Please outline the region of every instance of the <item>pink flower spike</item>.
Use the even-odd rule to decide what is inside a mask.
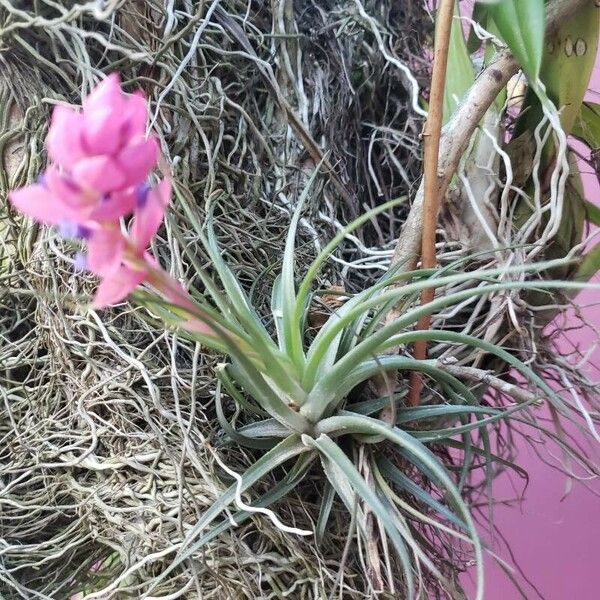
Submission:
[[[84,112],[84,131],[83,135],[85,149],[92,154],[107,154],[111,155],[117,152],[122,144],[121,133],[124,128],[124,124],[121,112],[113,105],[108,105],[93,111],[88,111]]]
[[[113,305],[126,298],[129,294],[132,291],[145,280],[147,276],[147,272],[133,269],[122,265],[121,267],[103,279],[96,291],[92,305],[93,309],[98,309]]]
[[[63,215],[67,218],[71,218],[76,219],[76,215],[80,215],[82,219],[85,217],[91,204],[94,202],[94,195],[86,194],[82,188],[66,174],[58,169],[55,165],[51,165],[44,174],[44,181],[46,186],[55,200],[57,202],[64,206],[65,211],[71,211],[71,215]]]
[[[88,198],[109,192],[126,190],[143,182],[157,163],[159,148],[155,137],[146,138],[146,125],[148,118],[148,103],[142,93],[126,94],[122,91],[119,75],[113,74],[105,78],[83,101],[83,108],[81,112],[67,106],[57,106],[54,111],[47,142],[50,157],[53,162],[61,166],[78,186],[83,189]]]
[[[115,74],[111,74],[95,88],[83,102],[84,134],[85,148],[92,155],[117,153],[126,141],[123,132],[129,129],[128,101],[125,94],[121,90],[119,77]]]
[[[127,105],[125,109],[124,116],[127,122],[127,129],[123,133],[133,139],[138,138],[146,138],[146,128],[148,120],[149,109],[147,100],[142,91],[137,91],[132,94],[127,96]]]
[[[82,146],[83,124],[83,117],[78,111],[73,108],[62,105],[57,105],[53,111],[49,132],[46,140],[49,156],[55,162],[67,168],[79,159],[84,156],[84,151]]]
[[[123,93],[121,89],[121,83],[119,73],[111,73],[102,80],[83,100],[82,104],[85,112],[92,112],[96,110],[101,110],[108,106],[118,106],[123,100]]]
[[[182,328],[190,332],[203,334],[206,335],[214,335],[214,332],[212,328],[204,322],[198,319],[194,319],[190,318],[183,322]]]
[[[165,210],[170,200],[171,192],[171,185],[169,180],[165,179],[159,183],[156,187],[149,190],[141,189],[138,201],[138,207],[135,211],[131,231],[131,237],[135,245],[138,250],[145,251],[150,242],[157,232],[162,222]]]

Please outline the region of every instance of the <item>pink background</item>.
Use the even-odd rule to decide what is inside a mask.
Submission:
[[[494,521],[510,546],[514,561],[505,546],[493,548],[511,565],[517,564],[537,590],[525,582],[519,572],[515,573],[528,599],[543,598],[547,600],[598,600],[600,594],[600,481],[588,482],[587,487],[575,481],[571,493],[564,498],[566,480],[565,476],[551,469],[538,458],[528,444],[522,442],[517,463],[529,472],[530,480],[522,502],[508,506],[500,504],[495,507]],[[491,558],[486,561],[486,587],[485,600],[517,600],[524,597]],[[513,501],[523,488],[523,482],[503,474],[494,484],[494,498],[496,502]],[[585,318],[600,328],[600,313],[594,303],[599,304],[598,291],[586,291],[577,298]],[[597,179],[586,164],[581,166],[588,198],[600,206],[600,192]],[[590,329],[570,337],[583,351],[598,342],[598,333]],[[600,103],[600,60],[597,60],[588,99]],[[587,365],[588,373],[594,381],[600,381],[600,352],[598,348]]]

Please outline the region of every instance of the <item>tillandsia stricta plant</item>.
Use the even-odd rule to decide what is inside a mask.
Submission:
[[[204,224],[197,220],[184,197],[178,197],[213,264],[210,271],[190,258],[205,289],[191,294],[159,265],[147,250],[162,221],[172,192],[167,172],[160,183],[152,184],[148,177],[159,161],[157,141],[146,135],[147,105],[141,94],[127,95],[121,91],[117,75],[108,76],[84,101],[82,109],[57,107],[47,139],[51,164],[38,183],[11,193],[12,206],[40,222],[58,226],[64,235],[84,240],[88,251],[76,260],[78,268],[88,268],[102,279],[91,305],[98,309],[131,297],[157,322],[223,354],[223,361],[216,371],[216,411],[226,442],[254,449],[257,459],[241,476],[222,466],[236,480],[179,540],[167,549],[145,557],[141,563],[169,561],[144,592],[147,596],[160,581],[192,559],[214,537],[260,512],[290,535],[315,535],[317,542],[327,536],[327,525],[336,494],[346,508],[364,546],[379,562],[380,551],[373,552],[368,523],[370,513],[379,525],[382,560],[367,571],[372,590],[422,599],[431,577],[451,598],[463,597],[456,573],[425,530],[437,532],[455,543],[470,547],[477,565],[477,598],[483,598],[483,548],[462,487],[475,460],[489,470],[495,459],[486,428],[546,398],[557,412],[569,418],[569,407],[529,366],[501,348],[471,335],[437,329],[414,331],[414,326],[424,315],[498,291],[540,288],[540,281],[505,282],[506,274],[555,266],[563,261],[461,274],[461,261],[444,268],[402,272],[392,269],[378,282],[351,297],[314,333],[307,318],[318,273],[346,235],[402,200],[392,200],[364,214],[333,237],[301,277],[295,271],[295,237],[304,204],[320,171],[317,166],[305,188],[291,220],[280,273],[273,286],[271,308],[274,327],[270,331],[221,255],[213,225],[215,206],[211,204]],[[530,385],[530,391],[489,376],[481,380],[516,399],[509,407],[493,407],[480,402],[469,383],[476,369],[464,370],[437,357],[417,361],[404,352],[389,356],[389,348],[406,348],[419,339],[472,347],[499,358],[519,372]],[[284,525],[270,506],[293,490],[319,464],[326,488],[314,532]],[[419,372],[429,383],[422,407],[403,406],[403,387],[380,399],[361,394],[362,387],[374,374]],[[442,295],[425,306],[414,306],[421,290],[474,281],[480,285]],[[249,506],[241,495],[271,472],[278,482]],[[114,594],[139,565],[133,564],[106,586],[85,596],[94,599]],[[444,451],[464,453],[458,474],[443,462]],[[544,282],[543,288],[578,288],[572,282]],[[392,307],[399,316],[385,320]],[[387,406],[389,418],[380,417]]]

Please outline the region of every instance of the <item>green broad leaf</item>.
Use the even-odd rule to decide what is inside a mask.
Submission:
[[[581,107],[576,119],[572,130],[572,134],[584,142],[593,151],[600,149],[600,104],[588,102],[584,102]]]
[[[553,36],[547,40],[542,69],[540,76],[545,86],[549,97],[560,111],[561,124],[566,133],[571,132],[578,117],[581,113],[583,100],[588,89],[598,50],[598,37],[600,33],[600,12],[594,2],[587,2],[569,19],[564,22]]]
[[[486,1],[475,2],[473,9],[472,20],[476,23],[480,25],[485,29],[489,31],[489,13],[488,11],[489,3]],[[476,34],[472,26],[467,41],[467,50],[470,55],[477,51],[481,47],[482,41]]]
[[[474,82],[475,78],[474,69],[467,47],[460,18],[460,13],[458,2],[455,3],[454,17],[451,30],[450,39],[447,74],[444,92],[443,117],[444,124],[448,121],[456,109],[456,108]]]
[[[531,81],[536,81],[540,71],[544,46],[545,24],[545,5],[544,0],[497,0],[488,4],[489,14],[493,19],[500,36],[512,52],[524,72]]]
[[[598,243],[590,250],[586,254],[579,265],[574,277],[578,281],[589,281],[600,269],[600,243]]]
[[[600,207],[593,203],[589,201],[585,200],[584,203],[584,207],[587,221],[592,224],[600,227]]]
[[[545,88],[546,95],[560,112],[561,125],[567,135],[571,133],[575,125],[583,116],[584,120],[581,124],[586,128],[590,125],[594,126],[594,105],[590,105],[591,111],[584,111],[582,104],[589,85],[596,58],[600,28],[600,12],[593,2],[588,2],[566,21],[546,40],[539,77]],[[534,90],[529,89],[522,107],[522,114],[517,123],[515,130],[515,137],[528,130],[533,132],[544,116],[540,101]],[[554,154],[554,143],[550,140],[544,153],[544,167],[552,162]],[[598,132],[598,122],[596,118],[594,131]]]

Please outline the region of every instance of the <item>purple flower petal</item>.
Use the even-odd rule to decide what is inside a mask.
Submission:
[[[142,208],[146,205],[148,198],[149,193],[151,189],[151,185],[147,182],[144,182],[137,187],[135,192],[136,200],[136,205],[138,208]]]
[[[59,232],[62,237],[68,239],[87,239],[91,234],[90,229],[70,219],[62,219],[58,224]]]
[[[143,206],[135,211],[131,229],[131,236],[138,250],[143,251],[147,248],[151,240],[158,230],[162,222],[165,209],[170,199],[171,191],[171,186],[169,180],[163,180],[159,185],[149,191],[146,201]]]
[[[75,272],[82,272],[88,269],[88,263],[86,254],[82,252],[77,252],[74,257],[74,261],[73,266]]]

